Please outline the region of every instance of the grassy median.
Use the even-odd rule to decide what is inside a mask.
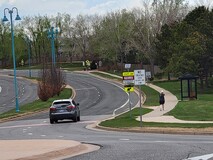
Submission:
[[[48,110],[48,109],[51,105],[52,102],[57,99],[63,99],[70,98],[72,94],[72,90],[67,88],[64,88],[62,92],[61,92],[59,96],[55,96],[51,98],[46,101],[42,101],[39,99],[31,103],[23,105],[19,107],[20,111],[18,112],[16,112],[15,108],[7,112],[0,114],[0,119],[6,118],[10,118],[20,116],[27,114],[30,114],[41,111]]]

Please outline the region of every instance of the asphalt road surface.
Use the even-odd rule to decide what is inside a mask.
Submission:
[[[137,160],[183,160],[191,157],[204,156],[202,155],[212,154],[213,143],[212,136],[182,135],[153,134],[145,133],[136,133],[104,131],[95,130],[87,129],[86,126],[92,123],[97,120],[107,117],[103,115],[101,116],[83,116],[81,121],[77,123],[70,121],[66,121],[60,122],[56,124],[50,125],[48,119],[40,119],[28,120],[14,121],[0,124],[0,139],[4,140],[19,139],[53,139],[74,140],[79,141],[84,143],[95,144],[101,146],[100,150],[67,159],[68,160]]]
[[[13,76],[8,76],[7,73],[0,71],[0,112],[1,113],[5,112],[12,109],[16,107],[15,101],[14,80]],[[38,99],[37,92],[37,84],[31,82],[33,81],[29,80],[19,77],[17,77],[17,85],[18,95],[19,105],[27,104],[28,103],[32,102],[37,99]]]
[[[48,114],[40,115],[21,120],[2,123],[0,125],[0,139],[4,140],[40,139],[55,139],[74,140],[86,143],[95,144],[101,146],[100,150],[66,159],[67,160],[144,160],[186,160],[210,159],[212,153],[213,155],[213,140],[212,136],[190,135],[178,135],[158,134],[140,133],[122,132],[104,131],[89,129],[86,126],[102,119],[110,117],[114,109],[124,104],[124,108],[129,106],[125,103],[129,100],[125,92],[122,91],[118,84],[112,84],[105,81],[90,76],[68,72],[66,73],[67,83],[71,85],[75,88],[77,94],[75,99],[80,103],[81,111],[81,121],[76,123],[69,121],[59,121],[59,123],[53,124],[49,124]],[[138,99],[136,95],[132,94],[132,103],[136,103]],[[201,156],[201,159],[196,157]]]

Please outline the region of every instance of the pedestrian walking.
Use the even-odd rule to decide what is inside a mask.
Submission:
[[[160,93],[159,98],[160,107],[160,111],[163,110],[164,110],[165,96],[163,89]]]

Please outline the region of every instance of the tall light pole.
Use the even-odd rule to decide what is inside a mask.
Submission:
[[[15,12],[16,10],[17,14],[15,20],[21,20],[21,19],[18,13],[18,9],[15,7],[14,7],[10,10],[9,8],[5,8],[4,11],[4,18],[1,20],[4,22],[8,21],[7,17],[6,16],[6,12],[7,10],[10,15],[11,32],[12,46],[13,63],[14,69],[14,82],[15,94],[16,108],[16,112],[19,112],[18,94],[17,84],[16,79],[16,61],[15,54],[14,39],[13,23],[12,15],[14,10]]]
[[[55,39],[58,32],[58,31],[56,28],[54,31],[54,27],[50,27],[52,28],[48,31],[48,38],[51,38],[51,44],[52,58],[52,63],[54,66],[56,62],[55,58],[56,60],[55,55],[55,48],[54,39]]]

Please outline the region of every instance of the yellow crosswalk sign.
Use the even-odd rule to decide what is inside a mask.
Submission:
[[[124,87],[124,90],[127,92],[134,92],[134,87],[132,86],[126,86],[128,87]]]

